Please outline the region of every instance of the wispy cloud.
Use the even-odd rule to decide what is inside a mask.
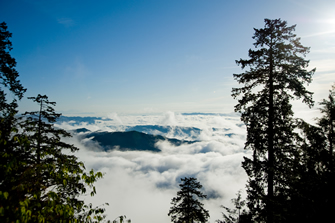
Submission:
[[[307,38],[312,37],[323,36],[333,34],[335,33],[335,31],[326,31],[324,32],[320,32],[307,35],[306,35],[301,38]]]
[[[65,26],[66,27],[71,27],[75,25],[74,19],[73,21],[71,18],[60,18],[56,20],[59,21],[57,22]]]

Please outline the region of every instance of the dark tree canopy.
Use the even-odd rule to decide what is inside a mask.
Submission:
[[[242,200],[241,194],[241,190],[236,194],[237,196],[238,197],[231,199],[231,201],[234,205],[234,209],[229,208],[222,205],[221,206],[227,213],[226,215],[223,211],[222,213],[223,217],[224,220],[216,220],[217,223],[247,223],[251,222],[251,217],[250,215],[244,208],[246,204],[246,200]]]
[[[297,136],[294,132],[294,124],[292,107],[290,103],[291,99],[300,99],[309,106],[313,106],[312,93],[304,88],[304,83],[310,83],[315,69],[307,71],[309,61],[304,58],[309,51],[309,47],[304,47],[294,33],[295,26],[288,26],[286,21],[265,19],[265,28],[256,29],[253,37],[255,49],[249,49],[249,60],[240,59],[235,62],[243,69],[250,68],[243,73],[234,75],[235,80],[244,86],[232,89],[232,96],[239,101],[234,110],[241,113],[241,119],[247,126],[247,141],[244,148],[253,150],[253,158],[246,158],[242,164],[249,177],[248,188],[248,206],[253,214],[256,221],[261,222],[270,222],[279,221],[283,214],[278,212],[283,211],[288,196],[286,191],[288,179],[293,178],[292,171],[292,166],[297,156],[294,146],[294,141]]]
[[[10,40],[12,34],[7,30],[7,26],[5,22],[0,23],[0,75],[1,85],[9,90],[13,95],[19,99],[21,99],[26,89],[23,87],[18,79],[19,75],[15,68],[16,62],[14,58],[9,53],[12,49],[12,44]],[[0,106],[1,116],[9,112],[10,108],[16,108],[16,101],[14,98],[13,104],[7,103],[5,90],[0,86]]]
[[[28,154],[27,149],[29,142],[25,136],[18,134],[19,128],[17,119],[15,116],[17,113],[17,99],[22,99],[25,90],[18,79],[18,73],[15,68],[16,62],[9,53],[12,48],[12,44],[10,40],[12,34],[7,30],[7,26],[5,22],[0,24],[0,203],[0,217],[2,222],[5,222],[3,218],[5,209],[15,211],[15,208],[8,204],[15,204],[19,205],[19,202],[24,201],[24,193],[21,193],[20,174],[25,171],[24,164],[20,159],[27,154]],[[6,93],[9,93],[14,99],[9,102]],[[11,194],[13,197],[9,196],[9,191],[15,191]],[[6,215],[10,218],[14,215]]]
[[[102,172],[94,173],[93,170],[88,173],[85,172],[85,168],[83,163],[79,162],[77,157],[71,154],[79,149],[64,142],[62,138],[71,136],[64,130],[55,128],[53,124],[60,115],[54,111],[55,102],[49,102],[48,97],[39,95],[38,96],[29,98],[38,104],[38,111],[26,112],[23,119],[20,123],[20,128],[21,132],[18,136],[18,143],[10,147],[6,154],[10,158],[4,167],[6,171],[4,175],[5,177],[0,186],[0,190],[3,195],[2,200],[3,207],[0,218],[4,222],[11,222],[17,220],[21,222],[58,222],[65,221],[96,222],[101,220],[105,217],[101,215],[105,210],[101,208],[94,208],[90,205],[86,205],[80,196],[86,194],[87,188],[92,188],[91,197],[96,193],[94,183],[97,179],[102,177]],[[64,151],[69,149],[69,153]]]
[[[13,146],[18,146],[22,147],[26,144],[26,140],[22,138],[17,136],[13,138],[13,132],[17,132],[17,120],[15,116],[17,112],[17,99],[22,99],[25,90],[18,79],[18,73],[15,68],[16,64],[15,59],[11,57],[10,52],[12,49],[12,44],[10,40],[12,34],[7,30],[7,26],[5,22],[0,23],[0,149],[0,183],[1,185],[4,179],[4,175],[8,170],[6,164],[11,164],[10,160],[14,159],[21,152],[17,152],[12,151]],[[15,97],[11,102],[8,102],[6,92],[11,94]]]
[[[97,222],[104,219],[103,213],[104,209],[99,207],[93,208],[91,204],[85,204],[81,196],[87,194],[87,189],[91,189],[91,197],[96,193],[94,183],[97,179],[102,177],[102,173],[92,171],[86,173],[84,165],[72,154],[79,149],[64,142],[63,137],[71,137],[65,130],[55,128],[53,124],[60,115],[54,111],[55,102],[49,102],[48,97],[40,95],[30,98],[38,104],[38,111],[32,112],[27,112],[22,116],[17,115],[17,100],[21,99],[26,91],[18,79],[18,73],[15,69],[15,59],[10,56],[9,52],[12,48],[10,40],[11,34],[7,30],[6,23],[0,23],[0,149],[0,222]],[[8,102],[6,93],[10,95],[14,99]]]
[[[296,166],[298,176],[291,186],[291,199],[288,205],[290,209],[291,214],[288,222],[326,222],[332,218],[333,204],[335,197],[334,186],[335,188],[335,172],[333,163],[334,159],[333,147],[334,141],[334,115],[335,113],[334,88],[329,92],[328,100],[324,99],[320,104],[322,106],[320,109],[323,114],[321,118],[317,119],[318,125],[314,126],[305,122],[302,120],[298,120],[298,126],[301,130],[299,143],[300,159]]]
[[[197,179],[192,177],[188,178],[186,177],[181,179],[182,183],[180,185],[181,190],[177,192],[177,197],[174,197],[171,202],[172,206],[168,214],[171,218],[172,222],[177,223],[185,223],[202,222],[206,222],[209,217],[209,212],[203,208],[203,204],[197,198],[206,198],[206,196],[199,190],[203,187],[200,183],[196,181]]]
[[[328,168],[332,172],[334,167],[333,162],[334,162],[333,157],[333,150],[335,142],[335,130],[334,132],[335,124],[335,84],[334,84],[329,92],[328,99],[329,100],[323,99],[323,101],[319,103],[322,107],[321,106],[320,110],[323,115],[318,121],[319,126],[321,127],[327,138],[327,146],[329,151]]]

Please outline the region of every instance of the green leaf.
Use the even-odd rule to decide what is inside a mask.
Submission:
[[[6,200],[7,200],[7,199],[9,195],[9,193],[8,192],[4,192],[3,195]]]

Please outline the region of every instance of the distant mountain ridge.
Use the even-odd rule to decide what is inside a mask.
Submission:
[[[136,131],[149,134],[156,135],[160,135],[165,136],[169,135],[169,137],[178,138],[189,138],[195,141],[200,134],[201,133],[201,129],[194,127],[171,126],[153,125],[137,125],[135,126],[130,126],[125,128],[125,131]]]
[[[67,123],[71,124],[72,121],[72,124],[78,124],[82,122],[85,122],[89,124],[95,124],[96,121],[106,121],[111,120],[113,119],[109,119],[97,117],[89,117],[71,116],[61,116],[57,119],[57,123],[67,122]]]
[[[162,151],[155,146],[158,141],[166,141],[175,146],[179,146],[183,144],[190,144],[198,141],[190,141],[174,139],[167,138],[163,136],[157,135],[153,135],[140,132],[136,131],[118,132],[90,132],[88,129],[82,128],[74,131],[74,132],[79,133],[84,133],[81,135],[82,139],[90,139],[95,142],[96,142],[106,151],[112,150],[129,151],[144,151],[159,152]]]
[[[101,149],[105,151],[111,150],[130,151],[128,150],[137,151],[143,151],[160,152],[160,149],[155,145],[160,141],[166,141],[175,146],[193,143],[208,139],[208,137],[212,139],[214,138],[219,141],[225,137],[232,137],[236,134],[233,133],[231,128],[215,127],[204,129],[193,127],[169,125],[120,125],[119,122],[109,122],[114,120],[94,117],[68,117],[62,116],[58,121],[59,125],[65,122],[73,127],[77,127],[79,128],[71,131],[78,136],[82,143],[89,145],[90,142],[94,142],[100,145]],[[93,132],[89,129],[93,126],[95,130],[97,126],[104,126],[107,131],[97,131]],[[79,127],[83,125],[83,129]]]

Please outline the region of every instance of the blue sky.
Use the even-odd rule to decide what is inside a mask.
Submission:
[[[317,68],[310,90],[315,92],[315,100],[319,101],[326,96],[335,79],[335,1],[290,0],[274,1],[257,0],[253,1],[239,0],[235,1],[215,0],[136,0],[85,1],[57,0],[46,1],[40,0],[5,0],[0,2],[0,20],[7,23],[9,31],[13,33],[11,54],[16,60],[21,82],[27,89],[26,97],[47,94],[50,100],[58,102],[56,109],[66,115],[95,116],[105,116],[110,113],[127,114],[161,113],[166,111],[181,112],[232,112],[236,101],[231,98],[231,89],[238,86],[231,74],[243,72],[235,63],[236,59],[247,58],[248,49],[253,47],[253,27],[260,28],[264,26],[264,18],[287,20],[289,25],[297,24],[296,33],[301,39],[303,45],[311,47],[311,53],[306,57],[311,60],[310,69]],[[35,105],[23,99],[20,106],[22,111],[35,110]]]

